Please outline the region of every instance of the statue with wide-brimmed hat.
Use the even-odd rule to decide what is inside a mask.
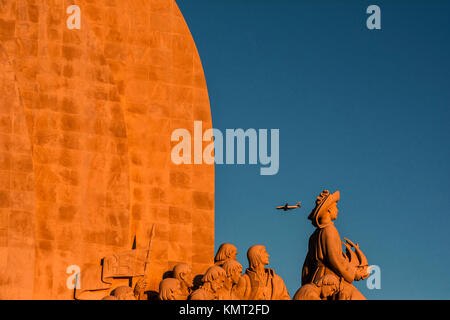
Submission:
[[[325,189],[317,198],[315,205],[308,217],[316,229],[309,239],[308,252],[302,270],[302,285],[313,284],[317,285],[324,276],[331,275],[336,276],[340,283],[339,287],[340,291],[333,295],[332,299],[348,299],[357,300],[366,298],[352,285],[352,282],[367,278],[370,273],[367,263],[367,260],[358,246],[347,240],[346,253],[342,249],[342,242],[338,231],[333,221],[337,219],[338,211],[337,204],[340,199],[340,195],[339,191],[332,193]],[[351,249],[356,248],[356,253]]]

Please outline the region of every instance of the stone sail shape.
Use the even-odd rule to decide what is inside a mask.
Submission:
[[[163,273],[179,262],[192,263],[194,273],[203,273],[212,261],[214,246],[214,167],[207,165],[174,165],[171,161],[171,132],[181,127],[193,131],[193,120],[202,120],[204,130],[212,127],[208,95],[201,62],[189,30],[175,2],[171,0],[138,0],[116,1],[10,0],[0,2],[0,85],[1,143],[0,180],[0,299],[73,299],[73,291],[67,288],[68,266],[78,266],[83,270],[104,257],[131,249],[134,242],[138,248],[146,248],[150,227],[155,226],[149,270],[150,287],[156,290]],[[81,8],[81,29],[68,30],[66,8],[74,3]]]

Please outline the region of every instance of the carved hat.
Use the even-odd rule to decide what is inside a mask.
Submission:
[[[331,194],[328,190],[325,190],[321,192],[321,193],[317,198],[315,207],[311,212],[308,217],[308,219],[312,221],[313,226],[320,228],[325,227],[319,223],[319,220],[322,214],[327,211],[330,205],[339,201],[340,197],[340,195],[339,191],[337,191]]]

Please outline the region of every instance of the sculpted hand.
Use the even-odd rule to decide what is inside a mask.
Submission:
[[[145,288],[146,288],[148,284],[145,278],[139,279],[135,286],[134,291],[134,295],[138,298],[140,298],[143,293],[145,292]]]
[[[357,267],[355,274],[355,280],[357,281],[366,279],[370,274],[370,271],[368,267],[364,266],[362,267]]]

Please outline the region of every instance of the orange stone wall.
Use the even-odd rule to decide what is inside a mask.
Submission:
[[[195,273],[203,273],[212,262],[214,252],[214,167],[206,165],[173,165],[170,158],[172,130],[184,127],[193,132],[193,120],[203,120],[203,130],[211,128],[211,117],[206,85],[200,60],[188,28],[174,0],[7,0],[0,3],[0,299],[72,299],[74,292],[66,288],[67,266],[93,264],[106,255],[131,249],[135,234],[138,248],[147,247],[149,228],[155,223],[155,234],[152,246],[150,287],[156,289],[163,273],[180,261],[191,264]],[[68,30],[66,8],[74,3],[81,8],[81,30]]]

